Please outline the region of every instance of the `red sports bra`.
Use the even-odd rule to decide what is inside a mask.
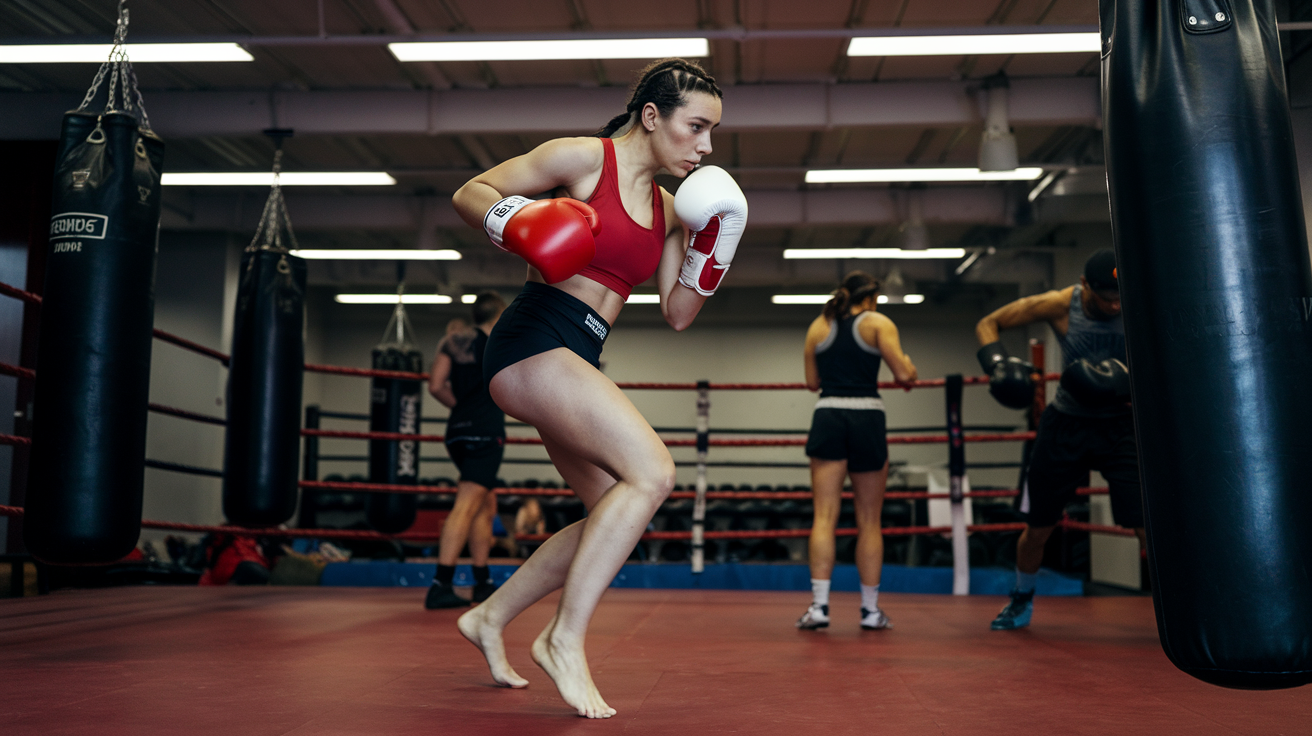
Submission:
[[[608,138],[601,138],[605,156],[602,173],[594,191],[587,201],[597,212],[602,225],[600,234],[595,238],[596,252],[594,259],[579,274],[603,285],[627,299],[635,286],[647,280],[656,272],[664,246],[665,228],[663,199],[659,186],[652,181],[653,223],[651,229],[642,227],[633,220],[623,206],[618,189],[616,160],[613,141]]]

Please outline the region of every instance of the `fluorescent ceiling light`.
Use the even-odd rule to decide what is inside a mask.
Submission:
[[[772,304],[793,305],[820,305],[825,304],[832,298],[832,294],[824,294],[822,295],[772,295],[771,300]]]
[[[805,249],[785,249],[783,258],[788,259],[950,259],[961,258],[966,254],[963,248],[930,248],[922,250],[907,250],[891,248],[807,248]]]
[[[403,298],[395,294],[338,294],[335,298],[336,302],[346,304],[397,304],[400,299],[406,304],[450,304],[453,300],[451,296],[434,294],[405,294]]]
[[[828,303],[833,296],[832,294],[822,294],[818,295],[773,295],[770,301],[774,304],[787,305],[822,305]],[[924,296],[919,294],[908,294],[904,296],[891,296],[881,294],[877,298],[877,304],[921,304],[924,300]]]
[[[234,43],[162,43],[158,44],[127,44],[127,56],[131,63],[175,62],[253,62],[253,58],[245,49]],[[113,48],[112,44],[43,44],[39,45],[0,45],[0,63],[101,63],[107,60]]]
[[[927,168],[811,170],[806,172],[805,179],[806,183],[853,183],[892,182],[971,182],[1033,180],[1043,175],[1044,171],[1041,167],[1022,167],[1009,171],[982,171],[977,168]]]
[[[660,294],[639,294],[633,293],[626,300],[626,304],[660,304]]]
[[[481,61],[607,59],[654,59],[668,57],[704,57],[709,55],[708,41],[704,38],[658,38],[651,39],[537,40],[533,41],[427,42],[392,43],[388,45],[394,56],[401,62],[436,61]]]
[[[970,55],[1049,53],[1098,53],[1101,49],[1100,33],[1095,32],[1083,33],[1050,33],[902,36],[852,38],[847,51],[849,56],[919,56],[942,55],[953,56]]]
[[[419,249],[339,249],[311,250],[291,250],[292,255],[311,260],[391,260],[450,261],[461,260],[462,256],[460,252],[452,249],[423,250]]]
[[[476,301],[477,295],[473,294],[465,294],[461,296],[461,304],[472,304]]]
[[[279,179],[281,186],[388,186],[396,184],[396,180],[386,172],[360,172],[282,172]],[[162,176],[162,186],[247,186],[270,187],[273,182],[273,172],[218,172],[172,173],[165,172]]]

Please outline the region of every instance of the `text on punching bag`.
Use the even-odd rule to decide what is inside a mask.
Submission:
[[[415,394],[401,396],[401,412],[398,432],[404,434],[417,434],[420,395]],[[398,443],[397,476],[417,477],[417,443],[413,441],[402,441]]]

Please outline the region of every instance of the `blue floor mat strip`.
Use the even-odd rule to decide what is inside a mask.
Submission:
[[[621,588],[810,591],[809,568],[802,564],[746,564],[736,563],[707,565],[702,575],[692,575],[689,565],[635,563],[624,566],[611,586]],[[320,581],[323,586],[390,587],[426,587],[431,584],[434,565],[425,563],[361,561],[328,564]],[[951,594],[953,569],[944,567],[909,567],[887,564],[883,568],[880,592]],[[1014,570],[998,568],[971,569],[971,593],[985,595],[1006,595],[1015,584]],[[1036,593],[1047,596],[1076,596],[1084,594],[1081,579],[1068,577],[1045,569],[1039,573]],[[832,578],[832,590],[856,592],[860,588],[855,565],[837,565]],[[490,568],[495,584],[503,583],[518,567],[492,564]],[[456,568],[455,586],[472,585],[471,568],[462,565]]]

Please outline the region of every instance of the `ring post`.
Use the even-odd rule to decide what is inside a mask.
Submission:
[[[317,528],[317,507],[318,493],[305,488],[301,493],[298,517],[298,528]],[[319,436],[307,435],[304,440],[303,480],[314,481],[318,480]],[[305,429],[320,429],[320,405],[307,405],[305,409]]]
[[[709,444],[709,381],[703,380],[697,383],[697,422],[696,426],[697,456],[697,471],[692,521],[692,540],[691,573],[700,575],[704,570],[704,528],[706,505],[707,479],[707,459]]]
[[[947,426],[949,441],[949,498],[951,506],[951,520],[953,551],[953,595],[968,595],[970,579],[969,566],[969,555],[964,505],[965,460],[963,428],[961,414],[963,379],[960,373],[946,376],[945,388],[946,392]]]

